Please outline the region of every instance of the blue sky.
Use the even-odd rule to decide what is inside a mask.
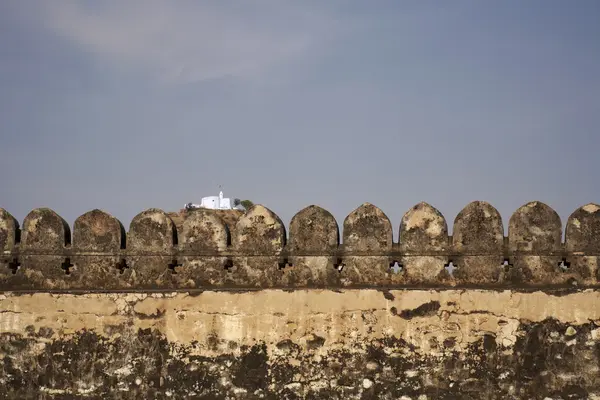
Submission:
[[[81,214],[95,208],[105,209],[127,226],[136,213],[152,206],[171,211],[216,193],[221,183],[227,196],[251,199],[272,209],[288,224],[295,212],[313,203],[332,211],[341,226],[344,217],[363,202],[376,204],[392,219],[395,239],[402,214],[419,201],[429,202],[444,214],[450,226],[457,213],[471,200],[487,200],[501,212],[506,227],[511,213],[527,201],[540,200],[557,209],[563,221],[580,205],[600,201],[600,40],[600,2],[593,0],[412,1],[292,0],[219,1],[95,0],[30,1],[8,0],[0,2],[0,203],[20,221],[35,207],[51,207],[71,223]]]

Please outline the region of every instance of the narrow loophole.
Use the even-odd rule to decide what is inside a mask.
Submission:
[[[337,259],[336,264],[335,262],[334,267],[340,274],[345,266],[342,259]]]
[[[563,258],[559,263],[558,266],[561,271],[566,272],[570,267],[570,262]]]
[[[510,268],[512,268],[512,263],[511,265],[509,259],[505,259],[501,265],[501,268],[503,268],[504,272],[509,272]]]
[[[224,269],[229,272],[232,272],[233,266],[234,268],[233,260],[228,258],[228,259],[225,260],[224,265]]]
[[[19,262],[17,258],[12,259],[14,260],[8,262],[7,265],[7,266],[11,271],[13,275],[17,273],[17,272],[20,268],[21,264]]]
[[[61,264],[61,268],[64,270],[66,275],[70,275],[71,273],[71,269],[74,265],[70,262],[70,258],[66,258],[64,262]]]
[[[453,277],[455,275],[453,275],[455,270],[458,269],[453,263],[454,262],[450,261],[444,267],[446,271],[447,271],[449,275]]]
[[[177,267],[181,267],[182,265],[177,262],[177,259],[173,259],[171,263],[168,265],[168,269],[170,270],[172,274],[177,274],[177,270],[176,269]]]
[[[394,274],[398,274],[402,272],[403,272],[404,268],[399,262],[395,261],[394,260],[391,264],[390,262],[390,272]]]
[[[292,265],[289,261],[288,259],[284,259],[278,263],[278,269],[281,270],[285,269],[286,268],[292,267]]]
[[[125,270],[129,268],[129,267],[127,264],[125,259],[123,258],[116,264],[116,268],[119,272],[119,274],[123,274]]]

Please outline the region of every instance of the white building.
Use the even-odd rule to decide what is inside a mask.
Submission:
[[[213,196],[203,197],[200,204],[187,203],[185,206],[186,209],[194,209],[201,208],[221,210],[229,210],[236,209],[240,210],[245,211],[245,209],[241,204],[239,199],[233,199],[233,206],[230,198],[225,198],[222,191],[220,191],[218,196]]]
[[[230,198],[224,198],[221,190],[218,196],[214,196],[202,197],[200,207],[204,208],[213,209],[232,209],[231,204]]]

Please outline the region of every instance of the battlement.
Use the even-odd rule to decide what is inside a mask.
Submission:
[[[341,229],[331,213],[313,204],[297,213],[289,222],[289,234],[280,218],[261,204],[245,212],[197,209],[175,219],[160,209],[148,209],[133,217],[127,233],[122,223],[102,210],[92,210],[76,219],[72,228],[55,212],[46,208],[32,210],[20,225],[5,209],[0,214],[0,399],[114,399],[401,399],[600,399],[600,206],[591,203],[572,212],[564,226],[555,210],[540,202],[531,202],[516,210],[509,219],[506,238],[502,218],[493,205],[477,201],[469,204],[455,217],[451,236],[444,216],[426,202],[415,205],[398,222],[398,242],[393,242],[393,225],[383,211],[371,204],[364,204],[345,217]]]
[[[127,233],[119,220],[100,210],[93,210],[77,218],[72,230],[63,218],[48,208],[35,209],[25,217],[22,226],[4,209],[0,209],[0,290],[84,290],[159,289],[346,287],[559,287],[597,287],[600,282],[598,259],[600,255],[600,206],[593,204],[582,206],[571,214],[566,222],[564,240],[560,217],[553,209],[541,202],[530,202],[516,210],[508,221],[508,237],[504,236],[503,221],[498,211],[489,203],[476,201],[467,205],[454,219],[453,235],[449,237],[446,219],[437,209],[425,203],[418,203],[404,215],[399,225],[399,243],[393,242],[393,227],[388,217],[376,206],[366,203],[351,212],[343,221],[342,242],[337,221],[329,212],[315,205],[304,208],[293,217],[289,225],[289,238],[282,220],[265,206],[255,205],[230,227],[212,210],[195,210],[178,228],[168,214],[159,209],[148,209],[134,217]]]

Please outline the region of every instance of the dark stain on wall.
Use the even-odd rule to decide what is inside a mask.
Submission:
[[[0,334],[0,377],[0,399],[74,399],[79,398],[98,399],[293,399],[396,399],[405,396],[415,399],[424,394],[429,399],[478,399],[585,398],[600,391],[600,343],[589,339],[590,332],[598,327],[592,323],[571,327],[552,319],[538,323],[522,322],[515,342],[510,348],[497,344],[495,334],[487,333],[463,351],[453,345],[436,349],[440,354],[422,353],[412,345],[396,337],[355,341],[354,345],[326,348],[324,338],[312,340],[313,345],[302,346],[287,338],[271,346],[264,343],[238,347],[238,353],[231,352],[212,357],[193,355],[202,352],[204,344],[196,343],[186,346],[170,343],[157,330],[140,330],[131,336],[123,326],[123,335],[109,340],[90,331],[83,331],[62,340],[48,341],[49,330],[29,330],[24,335]],[[229,341],[213,338],[219,343],[220,349],[231,348]]]
[[[402,318],[409,320],[416,317],[422,317],[426,316],[435,315],[440,308],[440,303],[437,301],[430,301],[430,302],[423,304],[417,308],[413,309],[402,310],[398,315]]]

